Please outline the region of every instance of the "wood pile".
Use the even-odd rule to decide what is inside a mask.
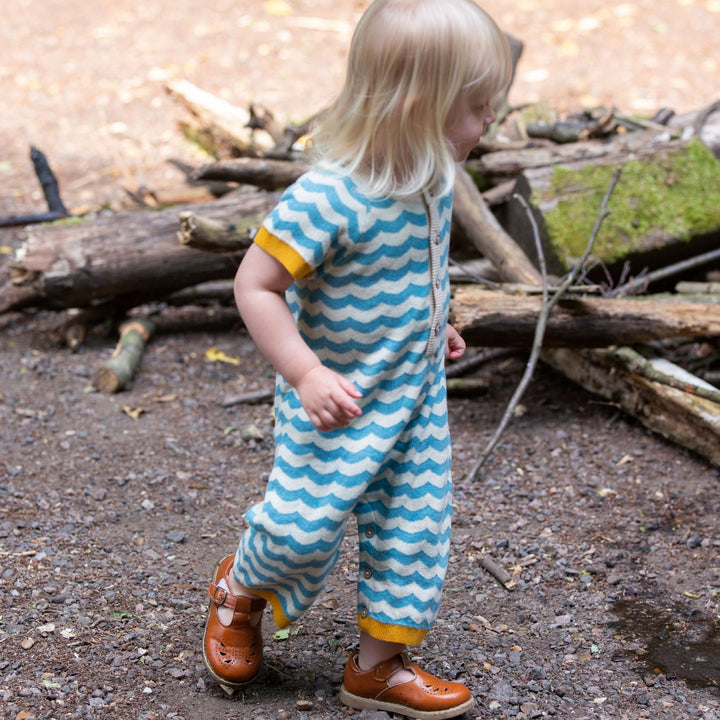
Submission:
[[[457,176],[451,250],[452,320],[471,346],[470,361],[448,369],[449,377],[477,369],[492,347],[512,352],[536,350],[543,361],[573,381],[638,419],[646,426],[720,466],[720,294],[720,108],[718,104],[680,117],[660,112],[651,122],[628,118],[613,110],[599,110],[560,120],[546,107],[506,108],[492,136],[480,143]],[[209,188],[200,198],[215,197],[221,184],[223,197],[192,205],[193,193],[174,193],[186,203],[150,212],[139,210],[91,218],[68,218],[51,180],[46,180],[51,216],[5,219],[5,224],[28,223],[25,237],[0,280],[0,314],[40,309],[58,312],[57,337],[76,347],[90,329],[108,321],[124,329],[111,363],[127,358],[118,378],[108,378],[107,367],[98,370],[96,386],[112,392],[128,386],[145,344],[158,332],[182,329],[171,309],[184,304],[188,322],[238,324],[229,285],[244,251],[282,190],[308,169],[304,138],[313,125],[282,127],[265,108],[236,109],[187,83],[176,83],[167,89],[188,111],[189,119],[182,130],[204,145],[215,159],[197,170],[194,180]],[[537,331],[550,295],[556,292],[572,267],[578,278],[560,293]],[[600,199],[610,183],[608,172],[620,177],[603,214]],[[594,233],[591,260],[576,267]],[[33,224],[64,215],[63,222]]]

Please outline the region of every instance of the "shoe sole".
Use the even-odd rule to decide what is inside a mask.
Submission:
[[[465,713],[473,707],[475,702],[473,697],[461,705],[443,710],[429,711],[417,710],[404,705],[361,697],[348,692],[343,684],[339,693],[339,698],[342,703],[354,709],[360,710],[383,711],[390,713],[395,713],[419,720],[443,720],[456,717]]]
[[[213,678],[229,696],[233,696],[237,691],[248,687],[257,681],[263,669],[263,663],[261,663],[256,675],[250,680],[243,683],[237,683],[231,682],[219,675],[213,668],[207,655],[206,651],[205,638],[210,617],[210,609],[209,607],[203,634],[203,658],[205,666],[208,672]],[[215,566],[212,583],[217,584],[220,567],[225,558],[221,558]]]

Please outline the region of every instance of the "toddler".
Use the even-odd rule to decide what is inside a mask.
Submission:
[[[471,0],[374,0],[362,17],[352,39],[345,85],[313,135],[317,161],[285,194],[258,232],[237,273],[234,290],[239,311],[253,340],[277,371],[274,462],[263,501],[250,509],[237,552],[218,563],[209,588],[210,604],[204,639],[204,658],[210,674],[227,689],[243,688],[255,680],[262,666],[261,614],[267,602],[280,629],[299,619],[316,600],[336,562],[350,514],[356,515],[359,534],[359,576],[356,599],[360,649],[347,662],[339,699],[349,707],[398,713],[425,720],[455,717],[472,708],[474,700],[466,685],[437,678],[410,662],[406,647],[419,644],[433,625],[439,609],[449,555],[451,519],[451,447],[448,427],[444,359],[461,357],[466,344],[447,321],[449,305],[448,255],[455,163],[462,162],[494,119],[493,103],[510,83],[511,61],[506,38],[491,18]]]

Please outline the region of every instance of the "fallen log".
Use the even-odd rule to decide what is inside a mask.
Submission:
[[[633,372],[647,378],[701,397],[711,401],[720,406],[720,391],[709,383],[700,379],[664,358],[655,356],[647,357],[629,347],[622,347],[614,350],[614,358],[620,361]]]
[[[595,245],[593,257],[604,265],[610,277],[626,264],[636,273],[646,267],[652,269],[715,249],[720,235],[720,165],[710,151],[697,140],[647,143],[613,156],[525,170],[518,179],[516,192],[532,205],[540,233],[545,259],[552,272],[561,273],[580,255],[594,222],[601,197],[617,167],[622,167],[622,176],[609,205],[610,214]],[[534,263],[537,257],[534,235],[524,206],[514,199],[508,206],[504,227]]]
[[[492,146],[492,151],[467,162],[467,168],[474,175],[489,179],[496,183],[517,177],[524,171],[582,162],[595,162],[603,160],[609,163],[633,156],[656,144],[666,142],[659,131],[636,131],[608,139],[592,140],[564,144],[542,143],[537,141],[510,145],[504,150],[498,142]]]
[[[670,128],[685,132],[689,129],[694,137],[700,139],[720,160],[720,102],[716,101],[707,107],[680,115],[674,115],[667,123]]]
[[[695,452],[716,466],[720,467],[720,405],[709,400],[627,370],[621,362],[616,361],[613,351],[598,351],[579,353],[566,349],[559,349],[547,352],[543,358],[547,363],[584,388],[610,402],[642,422],[645,426],[672,441]]]
[[[694,451],[715,465],[720,466],[720,409],[714,403],[636,375],[628,370],[620,363],[614,363],[607,352],[597,350],[545,349],[540,356],[544,362],[589,391],[619,404],[622,409],[659,434]],[[487,215],[483,212],[474,214],[480,224],[462,228],[467,235],[472,237],[480,252],[488,239],[488,250],[495,255],[503,256],[503,247],[507,247],[507,253],[516,256],[519,249],[512,238],[503,231],[499,233],[495,223],[487,220]],[[460,171],[458,175],[466,192],[456,193],[456,202],[483,206],[483,201],[479,191],[467,182],[466,172]],[[512,263],[504,263],[498,269],[503,280],[507,282],[526,282]],[[531,279],[534,284],[541,285],[540,273],[536,271]],[[460,214],[461,218],[470,216],[468,212]]]
[[[453,221],[479,252],[493,263],[501,277],[508,282],[513,282],[540,285],[539,274],[525,253],[513,242],[507,243],[509,238],[500,224],[488,208],[472,178],[467,171],[459,170],[456,177],[454,193]]]
[[[720,305],[652,298],[630,299],[581,298],[566,296],[558,302],[548,319],[543,342],[543,347],[592,348],[651,342],[676,337],[720,337]],[[543,302],[542,297],[493,291],[474,285],[465,285],[454,289],[451,305],[452,323],[468,343],[479,346],[527,348],[531,347]]]
[[[199,145],[212,157],[236,157],[240,155],[260,156],[276,144],[268,132],[250,127],[251,117],[250,112],[229,103],[201,89],[187,81],[179,80],[167,84],[166,89],[169,94],[186,108],[192,120],[179,122],[181,130],[186,137]]]
[[[0,286],[0,313],[31,307],[55,309],[88,306],[122,296],[125,309],[206,281],[233,278],[243,252],[210,253],[191,248],[177,241],[178,215],[185,207],[160,211],[124,213],[66,224],[62,223],[28,228],[26,240],[9,262],[11,277]],[[244,217],[266,215],[278,201],[276,193],[252,192],[233,195],[202,206],[202,213],[212,219],[230,222]]]
[[[127,387],[130,383],[140,362],[145,346],[150,339],[154,331],[154,324],[148,319],[134,319],[126,322],[120,327],[120,338],[116,347],[112,354],[94,373],[92,383],[95,388],[102,392],[109,393],[115,393]]]
[[[251,185],[268,190],[275,190],[289,186],[308,170],[309,165],[298,161],[276,160],[261,158],[238,158],[232,160],[218,161],[204,165],[195,173],[194,178],[199,181],[212,181],[234,182]]]

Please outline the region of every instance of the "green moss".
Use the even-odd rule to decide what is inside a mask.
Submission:
[[[624,163],[621,177],[608,205],[611,214],[605,219],[594,249],[594,256],[608,263],[621,259],[631,250],[642,249],[642,241],[652,236],[673,238],[683,242],[720,226],[720,164],[708,148],[696,139],[679,150],[645,160],[630,160]],[[532,202],[540,207],[558,197],[558,203],[544,214],[550,243],[560,260],[580,256],[586,247],[616,166],[589,165],[579,171],[559,167],[554,170],[548,189],[533,192]]]
[[[52,221],[47,223],[42,223],[45,225],[51,224],[54,225],[61,225],[72,226],[81,224],[90,220],[91,218],[88,216],[79,216],[69,215],[69,216]]]
[[[466,165],[465,168],[475,184],[482,193],[493,187],[493,183],[490,177],[487,176],[480,172],[477,168],[470,165]]]

